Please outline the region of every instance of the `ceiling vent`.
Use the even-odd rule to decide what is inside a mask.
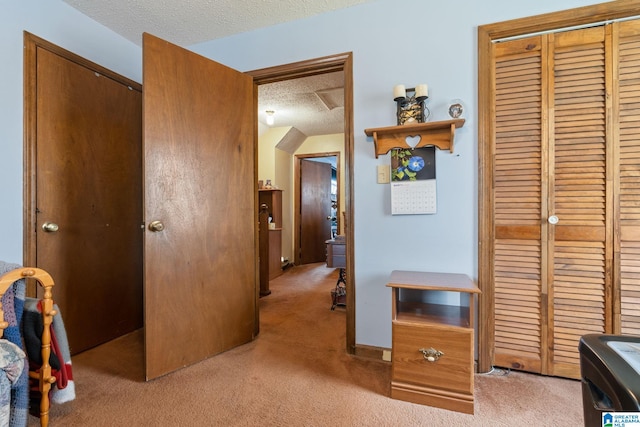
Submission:
[[[344,107],[344,88],[338,87],[339,88],[325,89],[316,91],[315,93],[321,101],[326,107],[330,111],[336,108]]]

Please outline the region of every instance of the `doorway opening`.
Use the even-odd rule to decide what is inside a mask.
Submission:
[[[344,203],[342,207],[344,214],[342,219],[344,222],[343,227],[346,245],[346,302],[345,306],[346,314],[346,351],[351,354],[355,354],[355,287],[353,281],[353,267],[354,263],[353,246],[353,144],[353,86],[352,53],[346,53],[337,55],[313,59],[305,61],[247,72],[253,77],[257,95],[259,86],[277,82],[321,75],[340,71],[344,72],[344,88],[343,92],[344,102],[344,125],[343,129],[344,161]]]

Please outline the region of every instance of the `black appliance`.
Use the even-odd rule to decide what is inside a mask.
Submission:
[[[585,427],[601,427],[603,423],[603,414],[618,412],[640,412],[640,337],[635,336],[619,335],[590,334],[581,337],[579,344],[584,420]]]

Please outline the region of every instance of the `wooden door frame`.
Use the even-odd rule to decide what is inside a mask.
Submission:
[[[345,148],[344,152],[345,172],[345,204],[344,208],[346,217],[345,231],[346,247],[346,288],[347,292],[346,303],[346,350],[348,354],[355,354],[356,350],[355,335],[355,300],[354,261],[354,209],[353,205],[354,197],[353,177],[354,173],[353,162],[354,152],[353,115],[353,56],[351,52],[339,54],[246,72],[254,78],[254,91],[256,99],[259,85],[341,71],[344,73],[344,138]]]
[[[341,180],[340,165],[340,152],[326,152],[322,153],[315,153],[295,155],[294,158],[294,246],[295,250],[294,257],[294,262],[298,265],[300,260],[301,238],[301,232],[300,228],[301,222],[300,208],[301,204],[301,188],[300,181],[301,177],[300,172],[301,166],[301,162],[306,159],[326,157],[336,157],[337,165],[337,211],[337,218],[338,230],[340,230],[341,221],[340,218],[340,198],[341,194],[340,189]]]
[[[491,148],[494,140],[494,107],[492,103],[495,77],[493,71],[492,44],[497,40],[512,37],[520,37],[534,33],[555,31],[561,29],[636,16],[640,7],[640,0],[621,0],[600,4],[480,26],[478,28],[478,157],[479,164],[478,189],[478,228],[479,232],[478,249],[478,284],[482,293],[479,298],[478,349],[478,372],[489,372],[494,360],[494,347],[495,343],[494,330],[494,279],[492,267],[493,253],[493,201],[491,192],[493,180],[493,153]],[[614,296],[618,292],[614,288]]]

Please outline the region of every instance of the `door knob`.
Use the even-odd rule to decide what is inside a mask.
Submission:
[[[555,215],[553,215],[548,218],[548,223],[553,225],[558,224],[559,220],[559,218]]]
[[[155,220],[150,223],[148,227],[150,231],[157,232],[163,231],[164,229],[164,225],[161,221],[157,220]]]
[[[57,224],[50,222],[46,222],[42,225],[42,229],[46,232],[56,232],[59,230],[59,226]]]

